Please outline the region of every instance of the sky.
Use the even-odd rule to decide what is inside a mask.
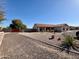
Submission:
[[[79,26],[79,0],[7,0],[6,3],[6,8],[5,6],[6,12],[6,18],[8,19],[3,22],[3,26],[9,26],[10,23],[11,25],[11,20],[16,19],[21,19],[22,22],[27,25],[28,28],[32,28],[34,24],[38,23],[45,24],[57,24],[66,23],[72,26]]]

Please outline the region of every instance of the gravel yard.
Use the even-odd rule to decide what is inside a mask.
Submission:
[[[73,56],[67,54],[63,52],[60,52],[56,50],[51,47],[51,48],[48,46],[40,42],[36,41],[24,36],[20,35],[16,33],[17,34],[12,33],[14,34],[7,34],[5,35],[1,45],[0,48],[0,57],[1,55],[0,59],[78,59],[76,56],[76,58]]]
[[[59,46],[63,40],[63,35],[62,34],[64,33],[55,33],[55,34],[47,32],[41,32],[37,33],[18,33],[22,35],[27,36],[36,40],[38,40],[46,43],[52,45],[59,47]],[[67,35],[71,35],[71,36],[75,37],[75,35],[76,31],[71,31],[67,32],[63,32]],[[54,35],[55,37],[56,38],[50,40],[48,39],[52,36],[50,35]],[[71,51],[78,53],[79,53],[78,51],[71,49]],[[58,40],[58,38],[61,38],[61,40]],[[77,44],[79,41],[77,40],[76,39],[77,43],[76,41]]]
[[[4,38],[2,41],[2,43],[0,47],[0,59],[41,59],[39,58],[44,59],[79,59],[79,56],[77,55],[72,54],[72,56],[70,53],[70,55],[64,52],[65,51],[61,52],[61,51],[56,49],[49,45],[47,45],[43,43],[42,42],[44,42],[48,43],[52,45],[55,44],[53,45],[57,45],[61,43],[61,41],[58,41],[57,38],[61,37],[62,39],[62,35],[61,34],[63,33],[55,33],[55,39],[49,40],[49,39],[53,33],[43,32],[37,32],[39,33],[35,32],[37,33],[5,33]],[[43,41],[41,42],[39,41]]]
[[[61,39],[62,37],[61,33],[54,33],[56,34],[45,32],[40,32],[42,33],[38,32],[40,33],[19,33],[19,34],[33,38],[37,40],[38,40],[49,43],[50,44],[59,45],[60,44],[62,40],[60,41],[56,40],[60,37]],[[53,39],[49,40],[49,38],[53,35],[56,37]]]

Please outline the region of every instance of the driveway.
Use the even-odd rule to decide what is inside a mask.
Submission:
[[[60,52],[56,50],[51,47],[40,42],[39,42],[27,37],[28,36],[24,36],[17,33],[8,33],[10,34],[5,34],[4,38],[0,47],[0,59],[76,59],[78,58],[73,58],[75,57],[70,55],[63,53],[65,52]]]

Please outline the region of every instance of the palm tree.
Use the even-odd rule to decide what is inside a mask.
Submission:
[[[0,0],[0,28],[3,20],[4,22],[5,18],[4,16],[6,15],[4,15],[5,13],[5,5],[6,7],[5,3],[6,5],[6,0]]]
[[[0,23],[5,20],[3,15],[0,15]]]
[[[1,25],[3,20],[4,21],[5,20],[4,16],[4,12],[2,11],[0,11],[0,31],[2,27]]]

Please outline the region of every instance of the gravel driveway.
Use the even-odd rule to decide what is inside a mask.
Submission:
[[[10,34],[5,34],[4,38],[0,47],[0,59],[78,59],[73,57],[75,56],[73,56],[69,55],[62,52],[60,52],[52,48],[51,48],[48,46],[40,42],[36,41],[24,36],[20,35],[17,33],[8,33]]]

